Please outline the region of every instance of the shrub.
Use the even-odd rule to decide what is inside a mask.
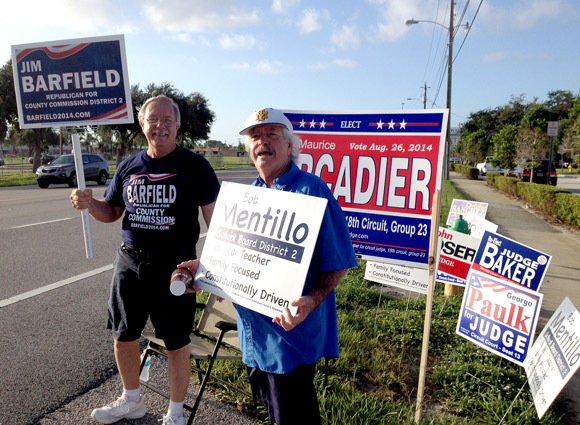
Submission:
[[[555,214],[557,218],[569,224],[580,227],[580,196],[570,193],[560,192],[555,194]]]
[[[513,196],[517,196],[517,185],[520,180],[514,177],[498,176],[495,181],[497,184],[497,188]]]
[[[565,189],[560,188],[548,185],[543,185],[526,182],[517,182],[517,196],[535,206],[544,212],[553,216],[556,216],[556,194],[561,193],[571,193]]]
[[[501,177],[501,174],[495,173],[487,173],[487,184],[494,187],[498,188],[497,178]]]

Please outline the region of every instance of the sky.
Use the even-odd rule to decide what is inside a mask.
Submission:
[[[236,146],[243,139],[238,134],[249,114],[264,107],[299,110],[344,111],[379,111],[423,108],[422,97],[427,86],[427,108],[445,108],[447,96],[447,48],[449,33],[450,0],[138,0],[20,0],[4,4],[0,18],[0,64],[10,60],[12,45],[120,34],[124,34],[130,85],[169,83],[185,94],[199,92],[206,98],[216,117],[209,137]],[[580,2],[572,0],[457,0],[455,4],[453,56],[451,123],[453,127],[465,122],[471,113],[508,104],[513,97],[523,96],[526,101],[546,101],[550,90],[566,90],[580,96]],[[408,26],[404,23],[410,19],[430,21]]]

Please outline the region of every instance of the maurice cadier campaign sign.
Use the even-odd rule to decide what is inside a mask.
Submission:
[[[292,124],[294,131],[301,139],[301,152],[300,159],[302,169],[317,175],[325,181],[345,213],[355,253],[368,260],[392,263],[426,269],[428,265],[431,216],[440,212],[432,210],[433,195],[437,189],[441,190],[443,159],[445,142],[444,135],[447,124],[447,110],[413,111],[289,111],[283,111]]]
[[[130,124],[134,122],[126,60],[124,37],[120,35],[16,45],[12,46],[12,61],[20,128],[43,128],[88,125],[119,124]]]

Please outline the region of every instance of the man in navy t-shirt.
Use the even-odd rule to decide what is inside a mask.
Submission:
[[[180,115],[177,104],[163,94],[146,100],[139,112],[139,123],[148,142],[148,149],[134,155],[120,163],[102,201],[93,198],[91,190],[73,190],[70,197],[73,207],[80,210],[88,208],[94,218],[103,222],[114,222],[123,216],[121,238],[123,243],[116,253],[109,303],[109,327],[113,330],[115,355],[124,390],[122,396],[111,404],[93,410],[92,417],[98,422],[109,424],[124,418],[135,419],[145,415],[145,407],[140,392],[139,376],[140,364],[140,351],[138,340],[149,317],[155,329],[156,336],[163,339],[168,350],[169,368],[170,406],[162,424],[185,425],[183,406],[188,386],[191,366],[188,346],[195,313],[195,296],[189,293],[177,298],[169,292],[170,275],[178,264],[187,259],[196,258],[195,246],[200,232],[198,213],[200,207],[205,221],[209,225],[220,185],[211,166],[203,157],[176,145],[176,137],[180,124]]]

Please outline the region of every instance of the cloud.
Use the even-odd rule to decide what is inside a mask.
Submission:
[[[357,66],[356,62],[348,59],[336,59],[331,61],[324,61],[318,62],[314,64],[308,65],[307,68],[312,71],[322,71],[334,68],[353,68]]]
[[[424,7],[420,9],[418,6],[420,0],[407,0],[403,2],[396,0],[369,0],[369,3],[376,6],[378,14],[379,20],[376,25],[372,25],[370,29],[370,40],[374,42],[394,42],[403,36],[409,30],[405,25],[405,21],[413,18],[418,19],[422,18],[420,10],[428,10]]]
[[[16,24],[21,27],[29,27],[35,31],[41,22],[40,27],[53,27],[72,32],[80,32],[95,31],[99,29],[105,29],[125,33],[133,32],[136,25],[128,22],[125,17],[130,13],[124,14],[123,5],[119,5],[111,0],[88,0],[81,2],[74,0],[55,0],[51,1],[39,0],[28,0],[3,3],[0,23],[5,28]],[[115,13],[111,13],[111,10],[119,10]]]
[[[505,52],[496,52],[488,53],[482,56],[482,59],[484,63],[492,64],[493,63],[499,63],[503,62],[508,58],[512,55],[511,54],[507,52],[503,51]]]
[[[251,66],[247,63],[243,63],[241,64],[232,64],[224,66],[225,69],[241,71],[249,71],[251,70]]]
[[[488,64],[502,64],[506,62],[515,63],[531,63],[536,64],[542,62],[554,62],[559,61],[562,59],[546,53],[534,54],[511,51],[499,51],[485,54],[482,57],[482,62]]]
[[[273,0],[272,5],[272,9],[274,13],[278,14],[282,14],[287,12],[288,10],[293,8],[299,4],[300,4],[300,0]]]
[[[572,19],[578,19],[579,15],[577,9],[569,4],[561,0],[531,0],[523,1],[522,0],[515,2],[501,3],[497,6],[486,2],[482,6],[477,19],[479,24],[488,28],[493,31],[529,30],[541,25],[566,22]],[[510,8],[503,6],[508,4]]]
[[[250,49],[254,47],[256,43],[256,38],[252,35],[224,35],[219,39],[219,43],[221,47],[227,50],[231,50]]]
[[[166,0],[162,2],[155,0],[141,0],[141,15],[152,28],[157,31],[203,33],[214,32],[225,30],[230,30],[254,25],[260,22],[263,12],[259,9],[245,9],[237,7],[235,0],[197,0],[193,2],[182,0]]]
[[[309,34],[319,30],[322,28],[322,24],[330,20],[330,15],[327,9],[320,10],[313,9],[311,8],[303,10],[301,19],[299,20],[298,25],[301,34]]]
[[[282,62],[276,61],[272,61],[262,60],[253,66],[247,63],[235,64],[226,65],[224,68],[226,69],[233,70],[250,72],[251,71],[263,74],[276,74],[280,72],[282,68]]]
[[[334,30],[331,36],[331,40],[332,44],[342,49],[352,48],[356,48],[360,42],[360,38],[357,31],[355,26],[344,25]]]

